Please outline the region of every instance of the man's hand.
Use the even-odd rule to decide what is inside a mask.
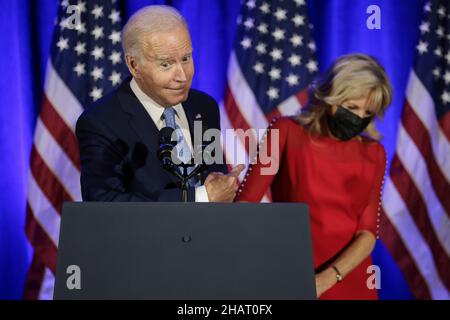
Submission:
[[[234,198],[239,185],[238,177],[244,168],[244,165],[241,164],[233,168],[231,172],[227,174],[224,174],[220,172],[213,172],[208,175],[204,183],[208,196],[210,202],[232,202]]]

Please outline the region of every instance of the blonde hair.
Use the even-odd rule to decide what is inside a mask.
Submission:
[[[187,23],[180,13],[173,7],[162,5],[150,5],[139,10],[134,14],[130,18],[123,28],[122,33],[122,45],[125,55],[130,55],[138,59],[142,56],[143,48],[144,44],[141,38],[160,32],[165,32],[170,31],[179,26],[183,26],[188,30]]]
[[[312,134],[323,135],[328,132],[327,127],[326,116],[331,110],[331,105],[339,105],[346,101],[353,99],[358,99],[367,94],[368,98],[368,104],[371,108],[372,114],[378,118],[382,118],[386,109],[390,104],[392,100],[392,87],[384,69],[375,59],[367,55],[361,54],[350,54],[338,58],[327,72],[311,84],[309,103],[303,112],[296,118],[299,123],[309,130]],[[375,127],[373,118],[364,133],[370,137],[377,140],[382,138]]]

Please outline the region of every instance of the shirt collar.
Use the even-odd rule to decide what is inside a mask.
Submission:
[[[165,108],[156,102],[141,90],[134,78],[130,82],[130,86],[133,92],[149,114],[153,120],[156,125],[160,121],[162,121],[162,116]],[[171,107],[173,107],[175,111],[176,117],[180,118],[179,117],[183,109],[181,103]]]

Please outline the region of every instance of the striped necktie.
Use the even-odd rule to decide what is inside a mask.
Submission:
[[[175,120],[175,116],[176,110],[172,107],[168,107],[164,109],[163,115],[166,126],[174,129],[177,135],[177,145],[175,146],[178,158],[181,162],[185,163],[189,163],[192,158],[192,154],[180,127],[176,124]],[[188,182],[189,186],[195,186],[198,184],[195,177],[193,177]],[[191,173],[194,167],[188,167],[187,172]],[[183,168],[179,167],[180,173],[182,173],[182,169]]]

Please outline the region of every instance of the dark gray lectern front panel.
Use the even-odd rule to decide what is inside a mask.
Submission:
[[[212,203],[105,203],[82,202],[78,203],[66,203],[63,208],[55,289],[55,299],[259,299],[315,299],[315,286],[308,207],[304,204],[290,203],[257,204],[251,203],[216,204]]]

